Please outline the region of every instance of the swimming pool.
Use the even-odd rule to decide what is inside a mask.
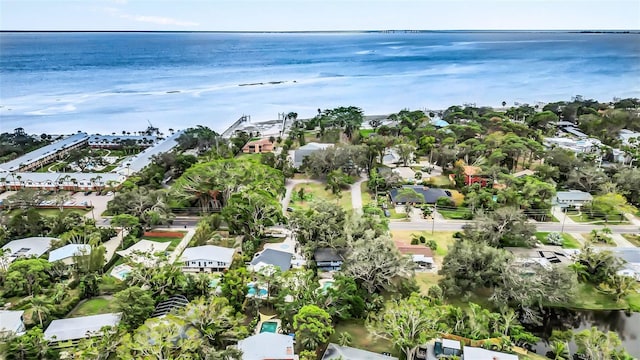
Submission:
[[[332,287],[334,282],[332,281],[328,281],[324,282],[324,283],[322,287],[323,291],[325,291],[329,288]]]
[[[249,284],[248,285],[248,289],[247,296],[252,296],[265,297],[268,295],[268,291],[264,288],[260,288],[256,289],[255,284],[251,283]]]
[[[266,332],[275,333],[277,332],[278,324],[277,322],[269,321],[265,321],[267,322],[263,322],[260,328],[260,333]]]

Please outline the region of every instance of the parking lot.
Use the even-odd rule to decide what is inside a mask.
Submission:
[[[87,195],[83,192],[78,192],[73,196],[71,201],[78,205],[84,205],[86,202],[86,205],[94,207],[93,212],[89,212],[84,216],[91,218],[95,217],[96,221],[99,223],[102,218],[101,215],[107,208],[107,204],[112,198],[113,200],[114,195],[104,195],[100,196],[93,193]]]

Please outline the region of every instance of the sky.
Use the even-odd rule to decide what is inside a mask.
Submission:
[[[427,30],[640,30],[640,0],[351,0],[98,0],[0,0],[0,30],[127,30],[150,31],[307,31],[404,29]]]

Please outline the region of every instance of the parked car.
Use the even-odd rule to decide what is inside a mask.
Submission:
[[[90,195],[92,192],[93,191],[87,191],[83,194],[86,196]]]
[[[384,212],[385,217],[390,217],[391,215],[389,211],[390,210],[385,209]]]
[[[286,210],[288,212],[292,212],[295,210],[291,207],[287,207]]]

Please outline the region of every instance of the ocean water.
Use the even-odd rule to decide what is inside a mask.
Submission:
[[[526,103],[566,100],[577,94],[607,102],[616,97],[640,97],[640,34],[590,34],[547,32],[427,32],[423,33],[312,33],[293,34],[259,33],[0,33],[0,131],[8,131],[20,126],[31,132],[65,133],[80,130],[101,133],[143,130],[149,122],[163,130],[170,128],[179,129],[201,124],[220,131],[245,113],[254,121],[277,119],[277,113],[295,111],[302,117],[314,115],[318,108],[353,105],[361,107],[369,114],[391,113],[404,109],[440,109],[455,104],[473,103],[498,107],[502,101]]]

